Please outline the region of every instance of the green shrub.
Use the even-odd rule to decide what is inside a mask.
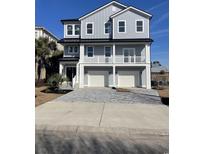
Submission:
[[[59,88],[59,85],[63,82],[63,78],[62,75],[56,74],[55,74],[50,77],[49,78],[47,82],[49,87],[49,88],[54,89]]]

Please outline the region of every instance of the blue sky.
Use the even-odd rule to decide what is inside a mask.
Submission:
[[[60,21],[62,19],[77,18],[111,1],[112,0],[36,0],[36,4],[35,13],[36,17],[35,19],[36,25],[45,27],[59,38],[63,38],[63,27]],[[169,9],[169,0],[120,0],[118,1],[126,5],[131,5],[137,8],[147,11],[153,15],[151,22],[151,37],[154,41],[151,48],[151,61],[158,60],[165,66],[169,66]]]

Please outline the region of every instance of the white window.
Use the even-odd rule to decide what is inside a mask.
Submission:
[[[104,48],[105,52],[105,57],[111,57],[111,53],[112,51],[111,47],[106,47]]]
[[[92,35],[93,33],[93,23],[87,23],[86,28],[86,34],[88,34]]]
[[[93,57],[94,51],[94,47],[87,47],[87,57]]]
[[[111,32],[111,24],[112,23],[108,22],[106,23],[105,24],[105,29],[104,33],[106,34],[110,34]]]
[[[80,35],[80,25],[75,25],[75,35]]]
[[[126,22],[124,21],[118,21],[118,31],[119,33],[123,33],[126,32]]]
[[[136,32],[143,32],[144,28],[144,25],[143,20],[137,20],[136,23]]]
[[[72,35],[73,33],[73,25],[67,25],[67,35]]]

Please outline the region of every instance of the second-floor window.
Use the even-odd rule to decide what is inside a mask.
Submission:
[[[142,20],[138,20],[137,22],[136,20],[136,32],[143,32],[143,21]]]
[[[111,24],[112,23],[108,22],[106,23],[105,24],[105,32],[103,33],[107,34],[110,34],[111,32]]]
[[[78,53],[78,47],[76,46],[66,46],[65,49],[64,55],[67,56],[74,53],[74,54]]]
[[[105,47],[105,57],[111,57],[111,49],[112,51],[111,47]]]
[[[87,23],[86,28],[86,33],[91,35],[92,33],[93,35],[93,23]]]
[[[118,24],[118,32],[122,33],[125,32],[126,32],[126,25],[125,21],[119,21]]]
[[[67,25],[67,35],[72,35],[73,33],[73,25]]]
[[[75,25],[75,35],[80,35],[80,25]]]
[[[87,57],[93,57],[94,51],[94,47],[87,47]]]

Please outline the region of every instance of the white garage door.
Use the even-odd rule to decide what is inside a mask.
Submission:
[[[119,71],[118,74],[118,87],[135,87],[136,75],[136,73],[135,72],[127,71]]]
[[[107,80],[108,72],[104,71],[88,71],[88,79],[89,77],[88,82],[88,86],[91,87],[105,87],[108,79]]]

